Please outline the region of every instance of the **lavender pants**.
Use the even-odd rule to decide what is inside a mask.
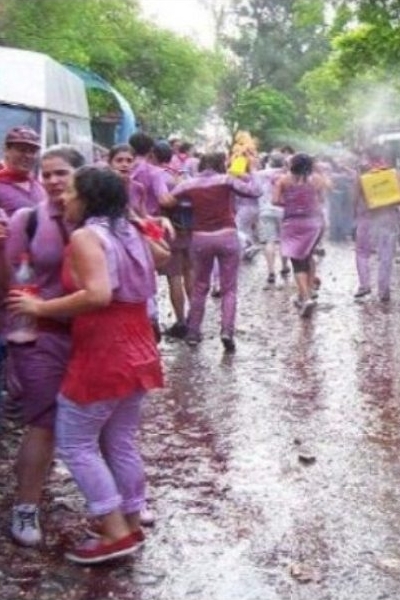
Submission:
[[[56,424],[56,440],[58,456],[66,464],[87,502],[89,511],[94,516],[104,515],[118,508],[125,514],[140,511],[145,502],[144,470],[141,457],[135,443],[134,437],[139,427],[141,402],[145,392],[138,392],[125,399],[97,401],[90,404],[80,405],[59,394]]]
[[[370,264],[370,257],[374,249],[377,249],[378,261],[378,291],[381,296],[389,293],[392,268],[396,245],[398,232],[398,210],[388,206],[388,208],[377,209],[374,214],[368,213],[361,215],[357,218],[356,245],[356,263],[360,288],[370,289],[371,285]]]
[[[189,311],[188,328],[190,333],[199,334],[201,325],[204,315],[206,301],[210,286],[210,280],[215,258],[219,267],[221,298],[221,333],[233,335],[234,331],[236,313],[238,272],[240,261],[240,244],[236,230],[228,229],[212,233],[193,233],[191,251],[194,279]]]

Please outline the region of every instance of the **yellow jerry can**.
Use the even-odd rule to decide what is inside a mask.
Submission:
[[[238,156],[233,159],[229,167],[228,172],[232,175],[236,176],[240,176],[244,175],[247,171],[247,163],[248,165],[247,158],[244,156]]]
[[[380,169],[382,170],[371,171],[360,176],[362,188],[368,209],[374,209],[400,203],[400,187],[396,170],[394,169]]]

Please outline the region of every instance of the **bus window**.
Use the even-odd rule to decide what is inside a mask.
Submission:
[[[60,125],[60,142],[63,143],[70,143],[70,139],[69,124],[66,122],[61,122]]]
[[[50,146],[58,143],[57,129],[56,124],[56,120],[54,119],[49,118],[47,121],[46,140],[46,146]]]

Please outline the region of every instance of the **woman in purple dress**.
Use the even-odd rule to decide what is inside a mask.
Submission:
[[[283,207],[283,219],[281,233],[281,246],[282,254],[290,258],[292,263],[295,278],[298,289],[298,303],[301,317],[309,317],[316,302],[312,299],[315,270],[315,265],[313,257],[313,251],[322,234],[324,226],[324,220],[322,210],[323,196],[326,189],[326,181],[322,176],[314,172],[312,158],[304,153],[299,153],[292,156],[289,172],[281,177],[276,185],[273,203]]]

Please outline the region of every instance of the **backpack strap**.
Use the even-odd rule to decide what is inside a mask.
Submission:
[[[32,208],[30,211],[26,222],[25,231],[28,238],[29,244],[30,244],[36,232],[38,224],[38,217],[37,208]]]
[[[30,245],[36,233],[38,224],[38,211],[37,207],[30,209],[26,223],[25,230],[28,239]],[[64,245],[68,245],[67,244],[69,240],[69,235],[62,218],[57,216],[54,220],[58,228]]]

